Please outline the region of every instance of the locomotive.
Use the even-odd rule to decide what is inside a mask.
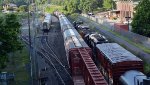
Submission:
[[[92,58],[101,72],[105,77],[109,85],[150,85],[150,78],[146,77],[147,76],[142,73],[143,71],[143,61],[125,49],[116,43],[110,43],[105,36],[102,35],[98,33],[87,30],[87,32],[85,29],[83,33],[81,29],[76,28],[79,30],[80,35],[85,35],[84,38],[84,39],[89,46],[92,50]]]
[[[102,35],[98,33],[92,32],[88,30],[86,31],[84,28],[84,32],[82,29],[78,29],[79,33],[77,31],[74,27],[65,16],[66,15],[58,15],[58,17],[60,21],[61,29],[64,39],[64,44],[69,65],[70,65],[71,72],[74,82],[75,85],[81,84],[90,85],[108,85],[106,84],[113,85],[150,85],[150,78],[143,74],[143,61],[122,47],[116,43],[110,43],[105,36]],[[83,34],[80,36],[81,32]],[[84,41],[85,39],[86,43]],[[93,82],[98,82],[96,83]]]
[[[43,30],[42,28],[43,32],[48,32],[51,27],[51,21],[52,19],[51,14],[45,14],[45,17],[42,23]]]

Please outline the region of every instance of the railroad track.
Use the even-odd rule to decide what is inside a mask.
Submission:
[[[53,51],[56,55],[59,60],[62,60],[60,62],[64,65],[65,65],[66,68],[69,69],[69,63],[68,65],[67,61],[68,63],[66,55],[64,54],[65,52],[65,50],[63,54],[62,52],[64,51],[57,51],[61,49],[66,49],[62,46],[62,42],[63,40],[61,34],[60,36],[61,32],[59,31],[55,31],[54,39],[56,39],[54,41],[50,39],[47,39],[47,43],[48,41],[47,45],[51,48],[53,49]]]
[[[63,64],[61,63],[57,56],[54,52],[51,47],[53,46],[49,47],[51,46],[49,46],[47,41],[47,37],[43,36],[45,37],[42,37],[41,42],[41,51],[48,56],[50,57],[46,59],[49,59],[51,61],[52,65],[55,65],[53,66],[57,71],[55,72],[58,72],[62,80],[65,84],[66,85],[71,85],[73,83],[72,79],[70,75]]]
[[[60,82],[59,81],[59,85],[71,85],[73,82],[71,77],[67,70],[66,71],[65,67],[60,61],[57,57],[57,55],[55,54],[50,46],[48,46],[48,44],[46,36],[43,36],[41,39],[41,48],[40,49],[42,50],[37,50],[36,48],[36,51],[41,57],[45,59],[45,61],[49,66],[53,67],[53,69],[55,73],[57,78]],[[21,36],[22,40],[28,45],[29,45],[29,40],[27,36]],[[31,47],[33,48],[32,44]]]

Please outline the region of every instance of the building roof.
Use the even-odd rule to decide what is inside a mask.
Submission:
[[[101,44],[98,44],[97,47],[105,56],[106,58],[110,60],[110,62],[115,63],[127,61],[142,61],[142,60],[134,55],[130,52],[125,49],[118,44],[116,43],[105,43]]]

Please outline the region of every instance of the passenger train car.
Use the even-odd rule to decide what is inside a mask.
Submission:
[[[64,40],[64,44],[66,51],[66,53],[68,58],[68,62],[70,66],[71,72],[72,77],[74,82],[74,85],[107,85],[107,84],[104,78],[96,66],[91,57],[92,53],[91,49],[90,48],[84,41],[80,35],[77,31],[69,21],[64,15],[60,15],[58,16],[60,21],[61,29],[63,36]]]
[[[52,18],[51,14],[45,14],[45,17],[42,23],[42,25],[43,29],[41,29],[45,32],[48,32],[51,27],[52,20],[51,22]]]

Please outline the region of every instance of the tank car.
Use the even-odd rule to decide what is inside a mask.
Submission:
[[[107,85],[107,84],[104,78],[96,66],[91,58],[92,51],[91,50],[89,46],[88,48],[88,46],[84,41],[80,35],[77,31],[71,24],[67,18],[63,15],[60,15],[59,18],[61,26],[61,30],[63,35],[64,40],[64,44],[66,51],[66,53],[69,65],[70,65],[71,74],[74,82],[74,85]]]

